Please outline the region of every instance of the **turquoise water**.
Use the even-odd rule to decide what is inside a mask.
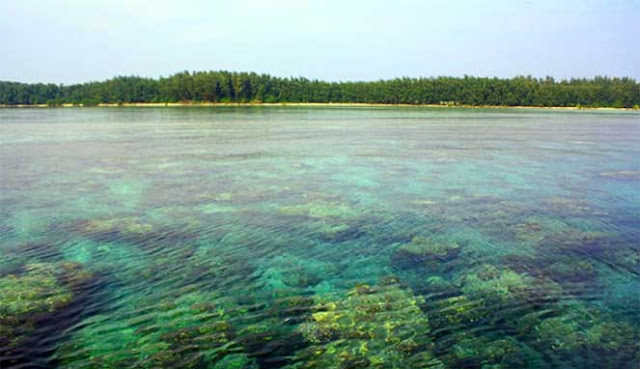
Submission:
[[[637,368],[640,358],[640,114],[631,112],[393,108],[218,107],[214,108],[160,108],[0,109],[0,368],[10,368]]]

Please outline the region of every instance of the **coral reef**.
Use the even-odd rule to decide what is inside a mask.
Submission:
[[[251,368],[254,363],[243,354],[243,349],[236,341],[236,330],[230,322],[233,318],[237,318],[243,311],[234,309],[224,302],[217,303],[214,296],[202,295],[194,292],[181,295],[178,299],[166,299],[151,303],[143,309],[125,309],[113,316],[96,315],[82,322],[82,328],[60,347],[56,355],[56,361],[64,368],[125,367],[148,368],[172,368],[176,367],[191,368],[212,367],[221,361],[239,368]]]
[[[533,332],[533,344],[543,352],[552,352],[565,362],[574,362],[580,358],[589,359],[591,364],[598,367],[633,368],[640,360],[640,344],[638,340],[640,332],[637,328],[625,322],[617,322],[600,313],[593,313],[578,309],[573,309],[559,316],[545,319],[535,326]]]
[[[402,245],[396,250],[392,256],[391,262],[394,267],[401,269],[413,268],[421,266],[436,267],[441,263],[449,261],[453,259],[459,254],[461,247],[457,242],[449,240],[439,240],[430,238],[418,237],[414,237],[410,243]]]
[[[430,352],[432,343],[429,337],[430,327],[427,317],[423,314],[420,305],[424,303],[423,299],[414,295],[410,290],[401,288],[393,277],[374,287],[363,284],[356,285],[345,298],[323,299],[315,306],[309,321],[301,325],[299,329],[305,339],[310,343],[309,347],[297,353],[292,368],[396,368],[411,367],[419,362],[423,365],[442,365]]]
[[[263,275],[265,286],[272,289],[301,288],[313,287],[323,280],[337,273],[337,269],[333,264],[316,260],[312,258],[301,258],[288,253],[277,257],[268,259],[262,262],[264,271]]]
[[[33,335],[46,324],[45,322],[55,314],[70,306],[88,284],[93,280],[94,276],[76,263],[66,262],[62,263],[32,263],[21,266],[19,273],[6,275],[0,278],[0,363],[7,357],[13,357],[17,360],[21,359],[19,354],[28,340]]]
[[[526,367],[526,359],[522,351],[521,344],[515,339],[511,337],[498,338],[480,337],[463,333],[458,335],[456,342],[447,358],[448,365],[453,368],[475,368],[492,369]]]

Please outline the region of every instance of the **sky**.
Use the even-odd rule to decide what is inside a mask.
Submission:
[[[165,76],[181,71],[219,70],[251,71],[283,77],[296,76],[326,80],[374,80],[401,77],[464,76],[512,77],[517,75],[550,76],[557,78],[592,77],[596,75],[627,76],[640,80],[640,0],[324,0],[320,1],[286,0],[259,1],[253,0],[0,0],[0,80],[28,82],[73,83],[105,79],[120,75]]]

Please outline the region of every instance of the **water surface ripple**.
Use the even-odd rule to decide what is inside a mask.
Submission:
[[[640,358],[640,114],[632,112],[394,108],[215,107],[183,108],[2,109],[0,113],[0,368],[423,368],[639,368]]]

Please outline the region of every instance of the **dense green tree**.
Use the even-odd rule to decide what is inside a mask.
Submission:
[[[551,77],[537,78],[521,76],[509,79],[471,77],[400,78],[367,82],[327,82],[302,78],[280,78],[263,74],[220,71],[198,72],[184,71],[171,76],[154,79],[131,76],[120,76],[104,81],[70,85],[40,84],[29,84],[13,82],[0,82],[0,104],[6,105],[61,104],[65,103],[91,105],[103,103],[180,102],[248,103],[253,102],[279,103],[283,102],[417,104],[444,104],[482,106],[536,106],[633,107],[640,104],[640,83],[629,78],[596,77],[592,79],[574,79],[557,81]]]

